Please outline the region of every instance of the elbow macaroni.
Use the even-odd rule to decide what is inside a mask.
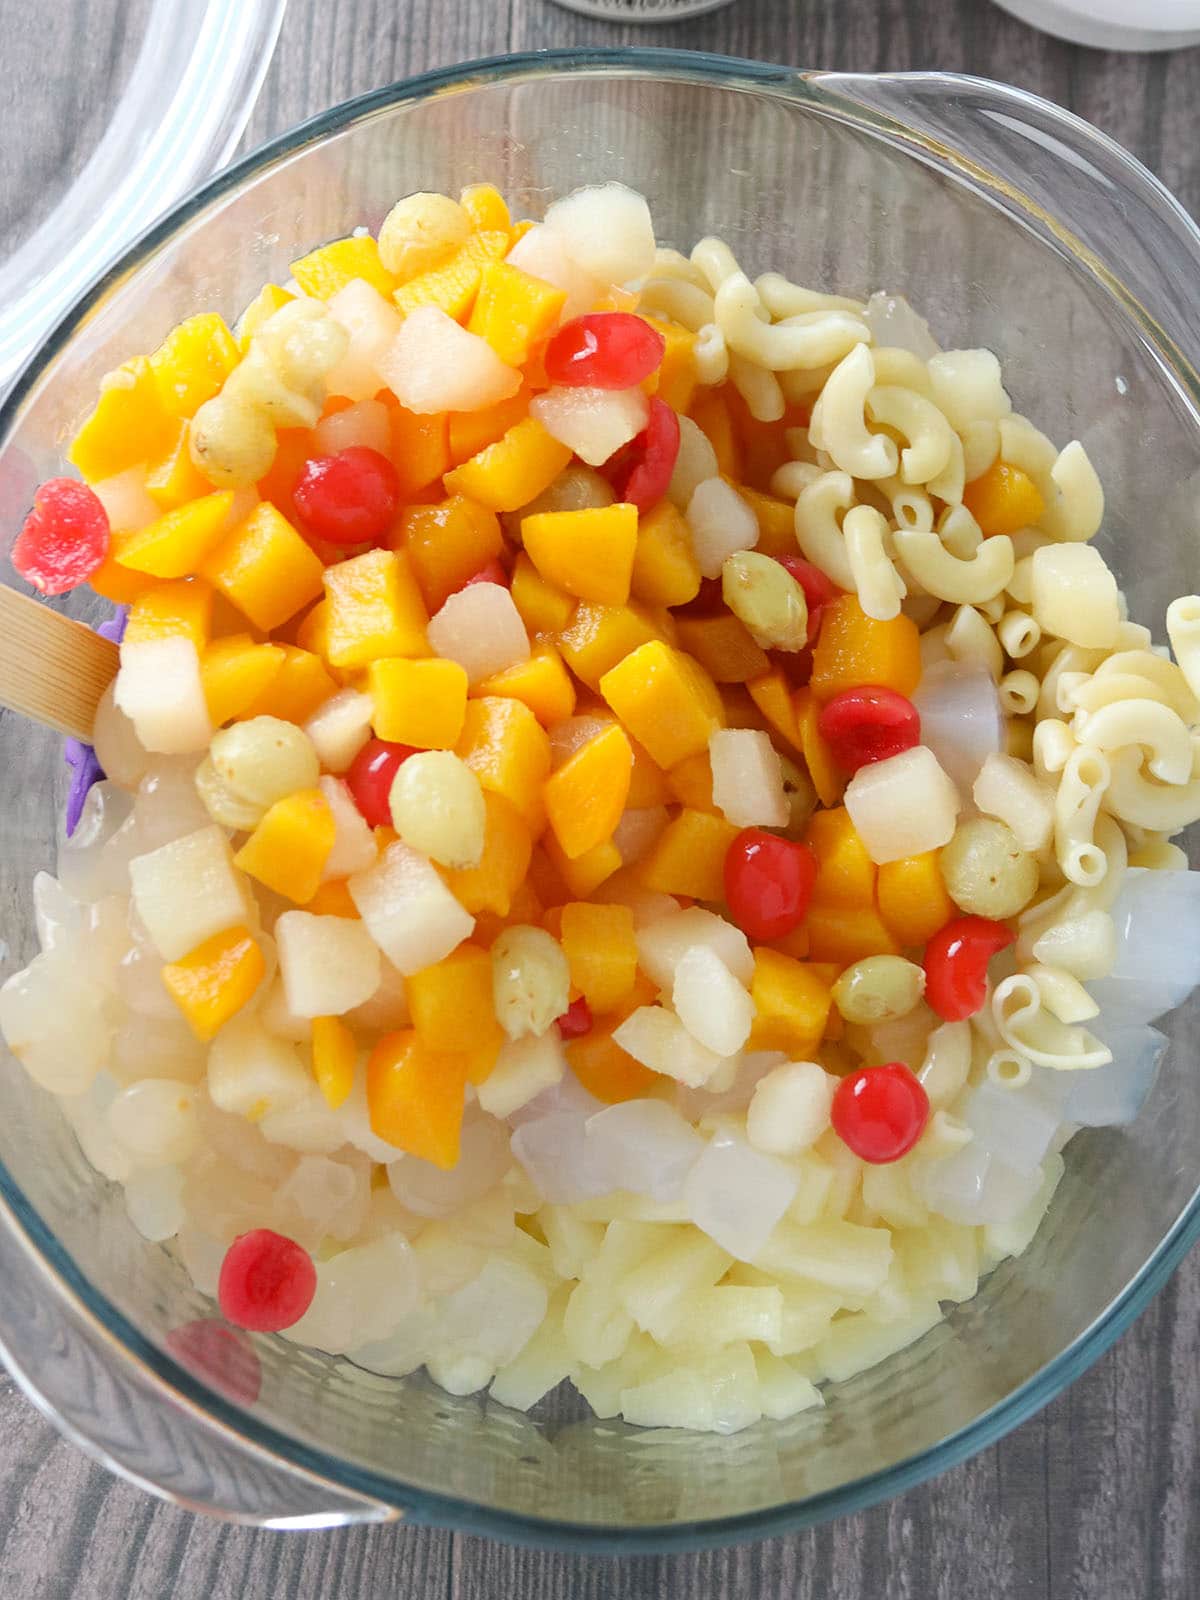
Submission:
[[[898,616],[906,588],[884,546],[885,520],[879,512],[868,506],[858,505],[847,512],[842,529],[845,550],[860,605],[867,616],[884,622]]]
[[[870,350],[865,344],[859,344],[841,360],[828,379],[813,410],[809,433],[815,448],[827,450],[839,468],[853,477],[870,480],[895,476],[899,465],[899,451],[894,441],[885,434],[872,434],[866,426],[865,408],[868,396],[875,385],[874,366]]]

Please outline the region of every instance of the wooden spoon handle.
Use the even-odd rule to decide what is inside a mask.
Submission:
[[[0,705],[70,736],[90,742],[97,703],[118,670],[119,648],[87,627],[6,586],[0,584]]]

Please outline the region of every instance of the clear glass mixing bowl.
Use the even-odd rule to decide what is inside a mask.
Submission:
[[[186,313],[213,305],[230,316],[307,246],[381,219],[397,194],[493,178],[524,213],[583,182],[616,177],[649,195],[662,239],[682,247],[709,230],[725,237],[753,273],[771,267],[842,290],[903,289],[927,312],[942,341],[999,349],[1016,402],[1061,439],[1083,438],[1110,491],[1103,546],[1126,588],[1134,616],[1159,623],[1170,596],[1200,587],[1197,510],[1200,233],[1158,182],[1104,136],[1042,100],[987,82],[933,75],[843,77],[649,49],[552,53],[460,67],[370,94],[303,126],[213,181],[143,238],[48,338],[0,413],[0,527],[12,536],[36,479],[60,470],[60,453],[107,369],[154,344]],[[528,1419],[477,1398],[454,1400],[420,1378],[386,1381],[272,1338],[259,1338],[262,1398],[246,1409],[167,1354],[169,1331],[208,1311],[167,1253],[135,1235],[118,1195],[87,1167],[57,1109],[7,1060],[0,1123],[0,1343],[27,1391],[74,1437],[118,1470],[184,1504],[291,1527],[399,1516],[573,1548],[663,1549],[785,1531],[890,1495],[991,1442],[1057,1393],[1123,1331],[1200,1233],[1200,1096],[1194,1091],[1193,1006],[1168,1020],[1173,1048],[1144,1116],[1129,1130],[1084,1132],[1070,1145],[1067,1176],[1036,1242],[912,1349],[828,1393],[828,1409],[726,1438],[635,1431],[552,1401]],[[13,964],[32,954],[31,876],[53,864],[62,772],[58,740],[0,716],[0,926]]]

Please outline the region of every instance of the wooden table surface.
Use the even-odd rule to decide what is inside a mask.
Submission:
[[[7,1380],[0,1376],[0,1598],[10,1600],[303,1600],[313,1596],[421,1600],[622,1600],[792,1597],[804,1600],[1193,1600],[1200,1592],[1200,1256],[1196,1254],[1120,1343],[1062,1397],[997,1446],[939,1479],[873,1510],[793,1538],[689,1557],[581,1560],[513,1549],[470,1537],[405,1528],[290,1534],[232,1528],[163,1505],[113,1478],[59,1438]],[[1194,213],[1200,210],[1200,166],[1195,147],[1200,50],[1137,58],[1075,49],[1038,35],[981,0],[748,0],[694,21],[648,29],[592,22],[534,0],[291,0],[278,50],[248,134],[248,147],[351,94],[454,60],[540,47],[637,42],[705,49],[803,65],[860,70],[947,69],[1006,79],[1068,106],[1111,133],[1150,166]],[[81,50],[112,60],[124,49],[122,19],[141,9],[140,0],[72,0],[34,12],[28,0],[0,0],[2,31],[37,25],[47,86]],[[105,113],[85,95],[72,128],[32,126],[25,145],[0,152],[3,212],[11,217],[35,202],[48,139],[56,160]]]

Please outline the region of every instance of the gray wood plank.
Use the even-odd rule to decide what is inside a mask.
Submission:
[[[967,1594],[1003,1600],[1192,1600],[1200,1567],[1200,1258],[1194,1256],[1119,1345],[1057,1402],[976,1459],[889,1504],[799,1536],[738,1549],[671,1559],[589,1560],[519,1550],[445,1532],[401,1528],[288,1535],[222,1526],[157,1503],[111,1477],[59,1438],[8,1381],[0,1379],[0,1595],[9,1600],[262,1600],[315,1594],[446,1600],[677,1600],[698,1595],[745,1600],[957,1600]],[[430,67],[504,50],[649,42],[852,70],[950,69],[1003,78],[1064,103],[1100,125],[1148,162],[1192,210],[1200,209],[1200,166],[1192,154],[1200,51],[1148,59],[1077,50],[1036,35],[982,0],[745,0],[703,19],[648,30],[583,20],[542,0],[291,0],[281,42],[248,134],[251,145],[345,96]],[[77,161],[103,114],[103,74],[84,82],[77,116],[69,130],[36,125],[20,141],[0,140],[0,218],[19,217],[37,202],[40,160]],[[73,0],[44,14],[52,29],[21,64],[50,87],[84,39],[121,62],[130,0]],[[0,0],[5,34],[29,20],[29,0]]]

